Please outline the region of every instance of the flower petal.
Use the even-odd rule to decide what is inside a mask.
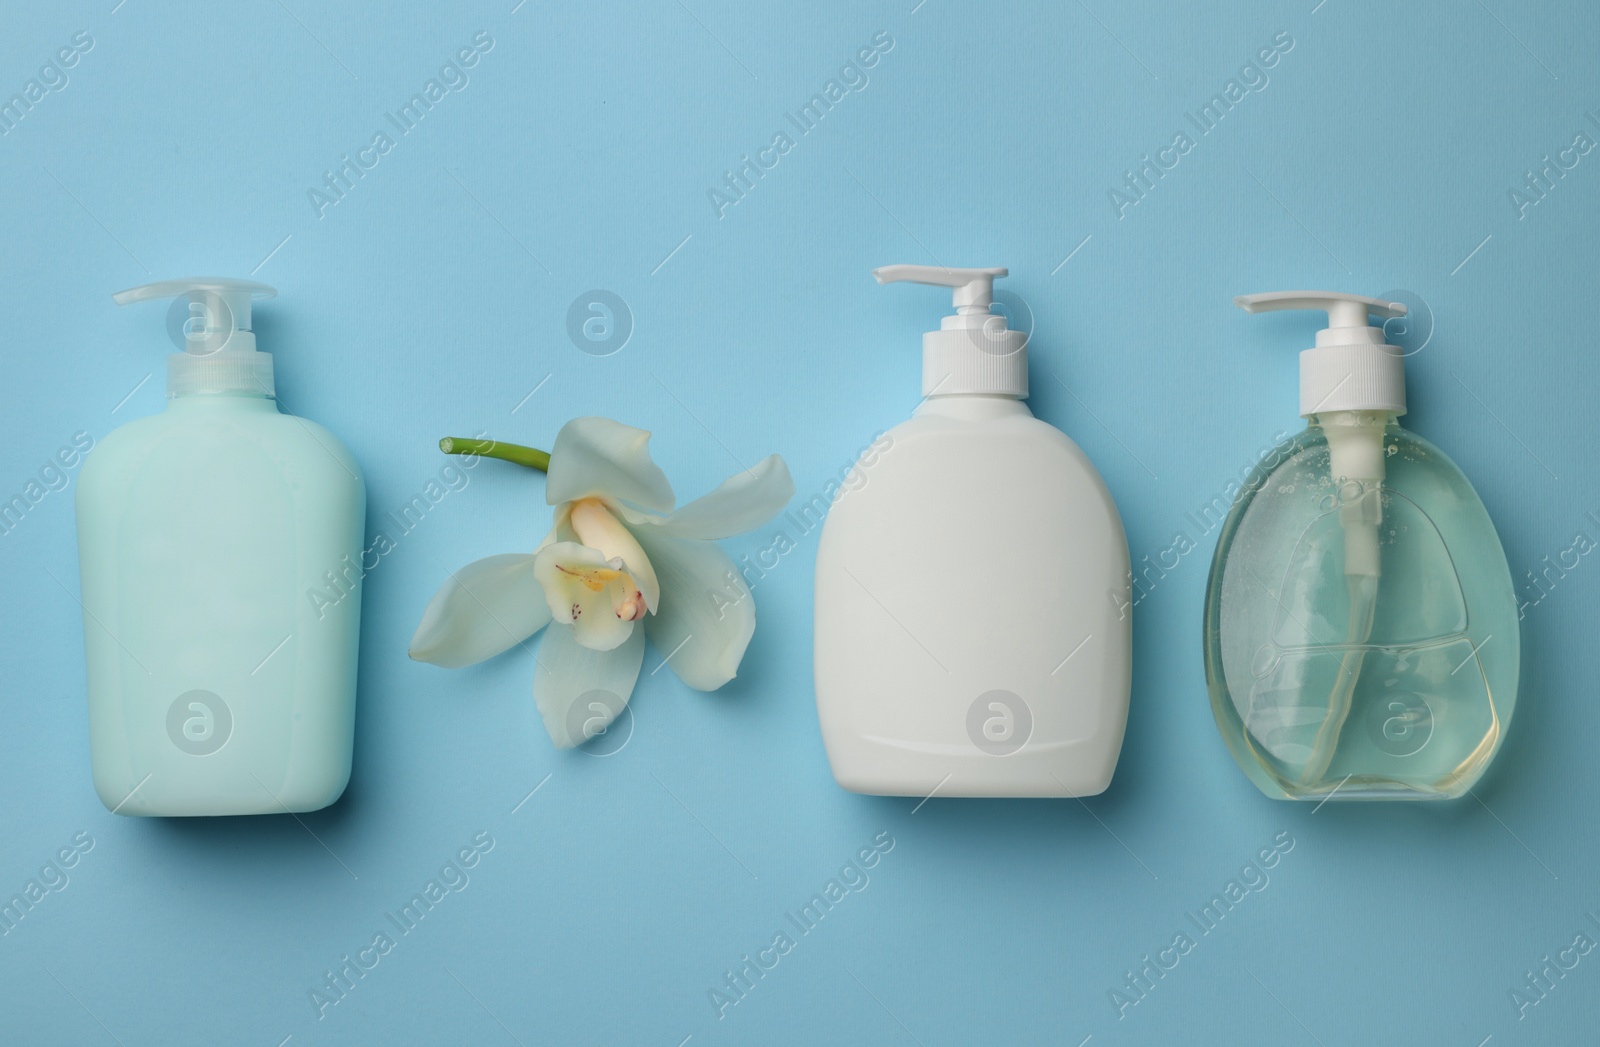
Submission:
[[[610,650],[624,643],[634,630],[634,622],[647,612],[642,594],[621,559],[608,559],[598,550],[572,542],[556,542],[543,548],[536,554],[533,569],[547,603],[547,609],[557,623],[572,625],[577,642],[596,651]]]
[[[562,503],[554,509],[551,529],[535,549],[535,553],[556,542],[565,541],[576,541],[577,539],[570,522],[571,503]]]
[[[579,643],[572,628],[553,624],[539,645],[533,688],[534,699],[550,737],[558,748],[569,748],[583,743],[608,726],[630,698],[641,668],[645,641],[644,630],[636,630],[617,648],[600,652]]]
[[[662,601],[656,613],[644,621],[651,640],[676,674],[692,688],[709,691],[718,688],[734,677],[755,628],[754,596],[727,555],[715,544],[663,535],[654,527],[638,527],[634,533],[653,562],[662,584]]]
[[[599,551],[607,559],[621,559],[640,590],[649,610],[654,611],[659,603],[659,582],[648,557],[629,530],[610,512],[600,499],[587,498],[568,505],[571,528],[580,544]]]
[[[535,574],[535,554],[500,554],[475,561],[451,575],[428,604],[408,651],[412,659],[450,668],[465,667],[487,659],[519,644],[550,622],[550,610]]]
[[[795,488],[787,466],[781,456],[773,454],[751,469],[733,475],[712,491],[664,517],[649,517],[635,513],[626,514],[625,518],[631,524],[656,525],[662,533],[690,539],[716,540],[744,533],[758,527],[779,513],[793,496]]]
[[[650,458],[648,444],[651,433],[601,417],[583,417],[568,422],[559,432],[552,447],[546,485],[546,503],[554,505],[590,496],[606,497],[630,503],[662,514],[671,510],[676,500],[666,476]]]

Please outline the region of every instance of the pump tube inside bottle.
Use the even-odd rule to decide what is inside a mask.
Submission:
[[[1344,569],[1349,596],[1349,613],[1345,643],[1338,674],[1329,697],[1327,713],[1300,774],[1300,784],[1313,785],[1326,777],[1350,712],[1374,624],[1381,566],[1378,529],[1382,521],[1382,490],[1385,473],[1384,433],[1391,415],[1380,411],[1336,411],[1317,417],[1328,440],[1331,476],[1338,489],[1340,523],[1344,536]]]

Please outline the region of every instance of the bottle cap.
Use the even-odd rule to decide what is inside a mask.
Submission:
[[[994,279],[1008,275],[1006,268],[951,268],[902,264],[876,268],[872,273],[879,283],[912,282],[953,288],[954,314],[943,318],[940,329],[923,334],[923,395],[990,394],[1025,399],[1028,393],[1027,333],[1009,329],[1005,317],[991,311]]]
[[[183,352],[168,356],[168,397],[198,393],[248,394],[272,398],[275,394],[272,355],[256,351],[251,319],[252,300],[275,297],[274,288],[257,282],[224,278],[193,278],[155,282],[119,292],[112,297],[119,306],[155,299],[176,298],[187,303],[187,314],[173,310],[173,337],[182,341]]]
[[[1403,349],[1387,344],[1382,329],[1369,326],[1369,314],[1388,319],[1406,315],[1407,307],[1401,303],[1336,292],[1286,291],[1237,296],[1233,303],[1250,313],[1283,310],[1322,310],[1328,314],[1328,327],[1318,332],[1315,347],[1300,353],[1300,412],[1303,418],[1336,411],[1382,411],[1398,415],[1406,412]]]

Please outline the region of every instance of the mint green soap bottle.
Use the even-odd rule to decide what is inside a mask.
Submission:
[[[347,785],[352,759],[365,493],[359,467],[336,438],[314,423],[282,413],[275,398],[272,356],[255,350],[250,301],[275,295],[272,288],[245,280],[199,279],[154,283],[115,295],[119,305],[176,296],[170,324],[185,350],[168,358],[168,401],[163,413],[129,423],[106,436],[84,465],[76,496],[93,776],[99,797],[115,814],[152,816],[238,815],[312,811],[334,803]]]
[[[1499,749],[1516,703],[1520,663],[1518,606],[1507,561],[1488,513],[1466,477],[1440,450],[1398,425],[1406,408],[1403,356],[1367,318],[1404,316],[1403,304],[1325,292],[1278,292],[1235,299],[1245,311],[1325,309],[1330,324],[1301,355],[1301,412],[1309,426],[1270,452],[1233,506],[1221,532],[1205,600],[1205,663],[1211,702],[1222,735],[1247,776],[1268,796],[1291,799],[1443,799],[1461,796],[1479,779]]]

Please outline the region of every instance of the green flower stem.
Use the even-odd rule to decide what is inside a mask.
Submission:
[[[447,454],[458,454],[501,459],[547,473],[550,459],[549,453],[538,449],[500,441],[470,438],[445,437],[439,441],[440,450]]]

